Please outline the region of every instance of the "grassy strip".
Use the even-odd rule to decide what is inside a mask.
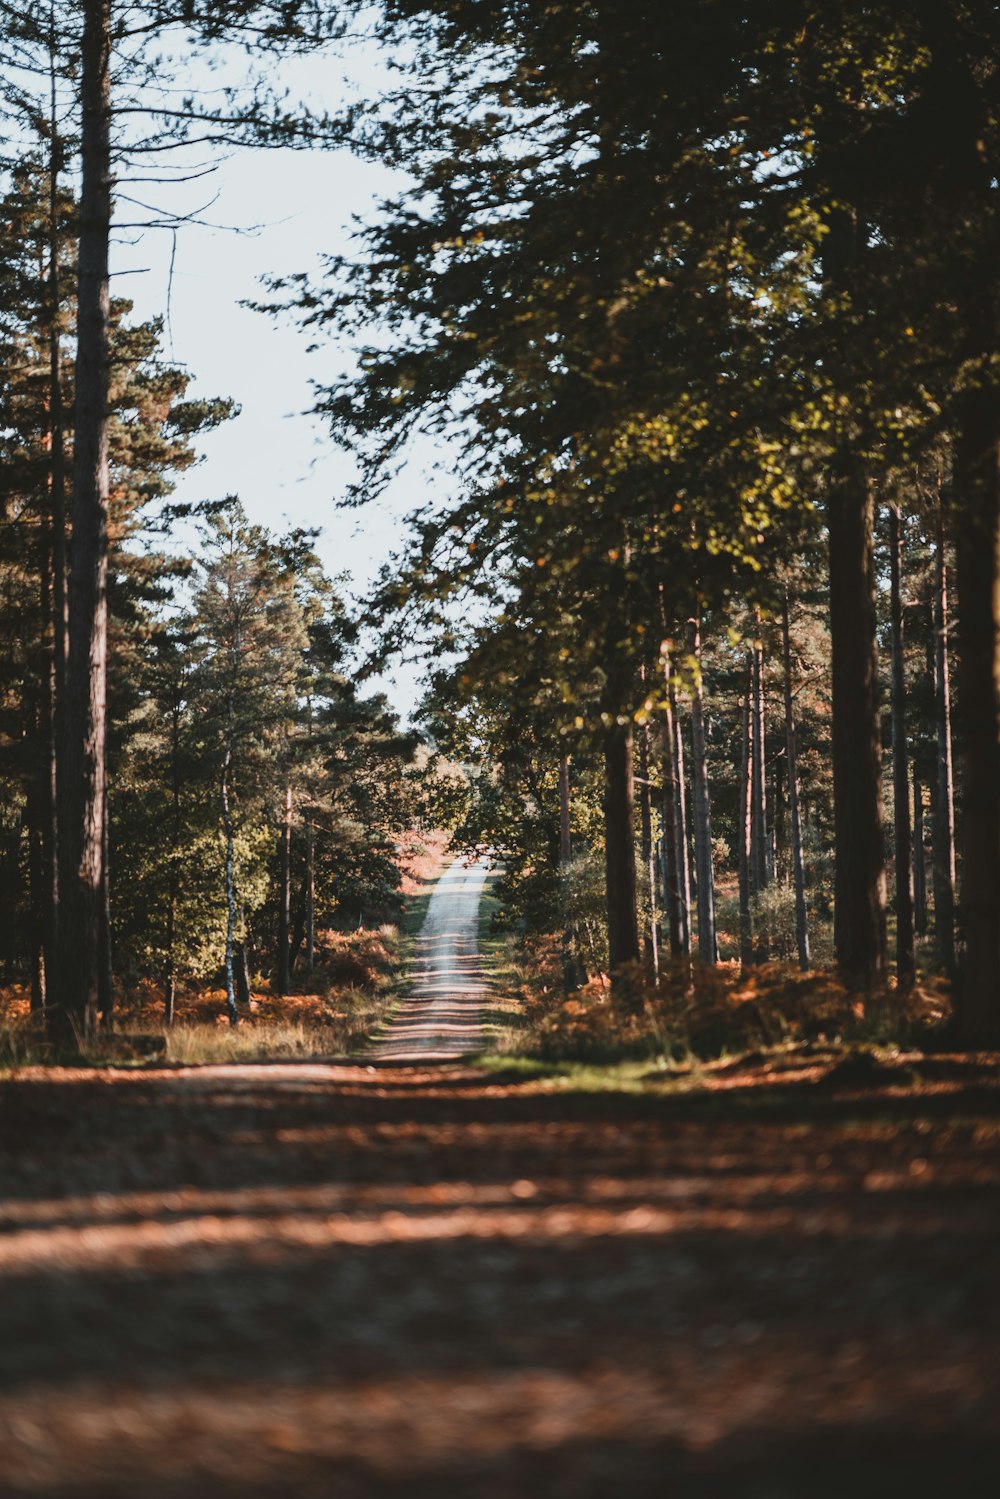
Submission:
[[[501,909],[501,902],[493,892],[500,872],[492,868],[486,876],[478,911],[477,942],[488,989],[488,998],[483,1007],[484,1060],[505,1053],[515,1053],[524,1028],[523,1008],[517,996],[523,978],[516,960],[516,938],[511,932],[496,928],[495,920]]]
[[[483,1055],[479,1063],[494,1082],[520,1086],[528,1093],[592,1096],[624,1094],[648,1100],[650,1105],[700,1117],[756,1117],[808,1124],[831,1116],[843,1124],[864,1121],[868,1129],[893,1131],[901,1114],[950,1122],[996,1120],[987,1127],[1000,1131],[1000,1054],[969,1056],[930,1054],[891,1047],[866,1047],[841,1043],[816,1048],[807,1043],[776,1047],[707,1062],[693,1058],[684,1063],[632,1061],[602,1063],[540,1060],[522,1056]]]

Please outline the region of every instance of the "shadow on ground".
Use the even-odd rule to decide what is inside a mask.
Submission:
[[[667,1494],[775,1496],[929,1494],[960,1480],[963,1495],[996,1492],[1000,1326],[996,1286],[1000,1136],[997,1068],[948,1067],[917,1087],[840,1088],[748,1077],[714,1096],[583,1095],[485,1078],[470,1067],[414,1070],[291,1064],[133,1073],[38,1072],[0,1087],[0,1276],[0,1469],[5,1494],[64,1495],[547,1495]]]

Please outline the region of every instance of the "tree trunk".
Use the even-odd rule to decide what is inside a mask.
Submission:
[[[886,941],[884,856],[881,808],[881,756],[872,560],[872,499],[867,477],[857,468],[848,466],[831,484],[828,502],[833,708],[832,737],[835,845],[836,962],[846,980],[871,989],[884,974]]]
[[[246,938],[246,926],[245,909],[241,908],[239,914],[239,924],[243,932],[241,940],[235,944],[234,961],[235,994],[237,1005],[248,1011],[251,1003],[251,991],[249,975],[249,965]]]
[[[46,677],[42,731],[44,764],[39,768],[44,780],[40,800],[42,864],[44,887],[44,962],[47,991],[58,974],[59,904],[58,793],[58,755],[65,738],[64,715],[68,628],[65,427],[62,368],[59,185],[63,148],[59,127],[57,64],[59,41],[54,4],[50,5],[49,45],[48,236],[47,301],[44,320],[48,359],[47,423],[49,514],[42,566],[41,609],[46,641]]]
[[[928,926],[923,791],[919,771],[915,760],[913,774],[913,878],[914,900],[914,925],[916,937],[926,938]]]
[[[26,803],[26,819],[28,835],[28,877],[29,917],[27,926],[29,950],[30,992],[30,1009],[33,1014],[41,1013],[45,1007],[45,956],[46,889],[43,851],[41,789],[39,782],[44,783],[44,777],[35,776],[29,781]]]
[[[906,695],[901,586],[902,544],[898,505],[889,505],[890,594],[892,681],[892,723],[895,869],[896,963],[897,983],[902,988],[912,986],[915,975],[914,923],[911,878],[912,850],[909,805],[909,783],[905,701]]]
[[[570,863],[572,856],[570,784],[570,761],[568,756],[564,755],[560,758],[559,767],[560,850],[560,862],[564,867]]]
[[[562,962],[564,991],[568,996],[581,982],[581,965],[577,963],[574,953],[576,932],[568,916],[567,886],[568,869],[572,856],[570,758],[562,755],[559,762],[558,786],[559,796],[559,857],[562,911]]]
[[[783,597],[782,624],[785,722],[790,834],[796,917],[796,937],[798,958],[801,968],[808,969],[811,959],[808,928],[799,784],[797,762],[797,742],[792,687],[789,601],[787,591]]]
[[[101,914],[99,944],[98,1018],[102,1028],[111,1029],[114,1008],[112,929],[110,893],[110,829],[107,790],[107,778],[105,778],[102,819]]]
[[[61,1040],[92,1032],[100,1000],[106,738],[109,299],[108,256],[111,207],[110,104],[110,0],[84,0],[80,95],[82,108],[81,173],[73,485],[73,538],[69,601],[69,646],[59,792],[59,940],[55,1005],[49,1005],[54,1029]]]
[[[832,683],[832,741],[835,853],[835,949],[838,971],[848,983],[871,990],[884,976],[886,947],[885,878],[881,798],[881,754],[872,542],[873,502],[868,474],[856,451],[859,435],[850,423],[838,435],[838,451],[829,476],[827,502]],[[823,250],[824,281],[830,298],[852,300],[863,233],[856,211],[835,196],[828,214]],[[828,152],[835,162],[842,148],[844,125],[833,112],[819,158]],[[846,317],[846,338],[854,337],[851,317]],[[835,347],[830,351],[834,360],[843,352]]]
[[[956,555],[958,667],[957,674],[957,713],[963,763],[963,831],[961,909],[964,940],[964,961],[959,997],[959,1034],[963,1045],[980,1048],[1000,1044],[1000,429],[993,391],[983,391],[969,399],[956,444]]]
[[[640,762],[640,842],[642,862],[647,882],[649,905],[649,925],[645,941],[646,957],[655,977],[659,974],[658,900],[653,823],[652,789],[650,778],[649,728],[644,724],[641,729],[639,754]]]
[[[604,810],[607,918],[610,968],[613,988],[617,970],[640,959],[634,827],[634,785],[632,720],[630,710],[633,680],[628,654],[629,648],[625,565],[628,555],[627,537],[623,534],[621,550],[609,571],[604,649],[605,683],[601,705],[604,728]]]
[[[691,870],[690,865],[686,773],[684,739],[677,713],[675,690],[671,681],[669,699],[675,727],[676,773],[677,800],[676,809],[676,838],[678,875],[679,909],[683,954],[690,955],[692,948],[691,915]]]
[[[279,995],[287,995],[290,988],[290,971],[292,828],[293,808],[291,783],[285,787],[283,821],[280,850],[280,886],[276,973],[276,988]]]
[[[713,966],[718,958],[715,919],[715,904],[710,795],[707,768],[707,754],[701,673],[700,619],[694,626],[693,654],[696,662],[696,679],[692,702],[692,785],[697,876],[698,929],[698,947],[700,959]]]
[[[935,941],[939,959],[947,974],[954,976],[955,964],[954,915],[956,875],[955,844],[955,820],[951,710],[950,617],[947,568],[942,519],[939,506],[937,520],[933,604],[935,721],[936,725],[936,773],[932,835],[932,871]]]
[[[307,970],[311,973],[315,965],[315,841],[314,828],[310,822],[307,828],[307,858],[305,892],[305,958]]]
[[[763,652],[760,637],[760,618],[758,610],[755,621],[757,634],[752,653],[752,807],[751,876],[754,895],[760,895],[769,885],[772,871],[768,835],[766,785],[766,721],[763,686]]]
[[[756,637],[751,654],[751,717],[749,742],[751,777],[750,891],[752,897],[759,897],[770,884],[770,865],[767,820],[766,789],[766,723],[763,688],[763,654],[760,636],[760,613],[756,610],[755,619]],[[754,957],[755,962],[766,962],[769,956],[768,924],[762,920],[759,908]]]
[[[664,719],[662,816],[663,823],[664,904],[666,909],[669,945],[672,957],[678,958],[686,951],[682,928],[680,878],[678,863],[678,798],[676,752],[676,730],[669,649],[664,647],[663,659],[667,690]]]
[[[634,837],[634,789],[632,732],[630,723],[616,723],[605,732],[604,745],[605,791],[604,804],[609,962],[612,975],[624,965],[639,961],[640,951],[637,912],[637,890]]]
[[[752,657],[748,655],[742,718],[742,742],[738,805],[737,809],[740,953],[741,966],[746,971],[754,962],[751,898],[750,854],[752,838],[752,775],[753,761],[751,741],[753,664]]]
[[[231,812],[229,778],[232,760],[231,746],[227,743],[224,754],[223,771],[221,782],[221,798],[225,844],[225,892],[227,912],[225,947],[225,967],[227,1014],[231,1027],[239,1023],[236,994],[234,954],[236,922],[235,855],[233,821]]]
[[[179,859],[181,824],[181,792],[179,739],[180,731],[180,705],[175,699],[171,717],[171,797],[172,817],[165,942],[166,953],[165,974],[164,1011],[165,1025],[172,1026],[175,1016],[176,990],[176,912],[178,893]]]

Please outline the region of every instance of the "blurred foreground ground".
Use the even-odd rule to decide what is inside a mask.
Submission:
[[[578,1093],[553,1080],[502,1081],[463,1067],[373,1069],[291,1064],[132,1072],[29,1070],[0,1086],[0,1488],[4,1494],[86,1496],[490,1496],[835,1496],[1000,1493],[1000,1075],[996,1059],[940,1059],[862,1079],[814,1068],[777,1076],[733,1067],[691,1094]]]

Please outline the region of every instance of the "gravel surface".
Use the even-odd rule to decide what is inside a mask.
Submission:
[[[385,1062],[449,1060],[481,1050],[483,1042],[481,1015],[485,986],[477,940],[480,898],[488,870],[486,860],[472,862],[460,857],[441,875],[431,896],[426,918],[417,943],[411,995],[399,1007],[371,1050],[372,1059]]]

